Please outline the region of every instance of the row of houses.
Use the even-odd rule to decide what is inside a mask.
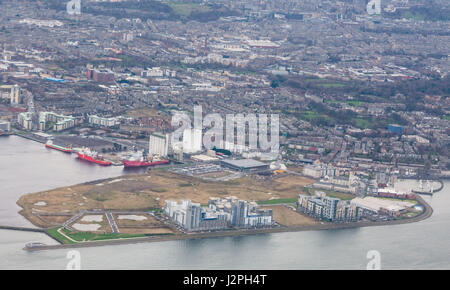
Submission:
[[[66,115],[58,114],[54,112],[39,112],[38,130],[43,131],[50,129],[57,132],[69,129],[83,123],[83,119],[80,117],[75,117]],[[90,115],[92,116],[88,116],[88,121],[89,125],[96,127],[111,128],[120,126],[120,119],[115,117],[111,118],[100,117],[95,115]],[[17,119],[19,124],[23,129],[28,130],[33,130],[33,112],[25,112],[19,114]]]

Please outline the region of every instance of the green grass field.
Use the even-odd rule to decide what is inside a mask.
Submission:
[[[338,82],[332,80],[322,79],[309,79],[308,82],[313,83],[319,86],[326,88],[332,88],[345,87],[346,85],[346,84]]]
[[[282,204],[291,203],[295,203],[297,202],[297,198],[287,198],[283,199],[277,199],[261,201],[256,202],[260,205],[267,205]]]
[[[48,230],[47,229],[47,233],[52,237],[64,244],[74,244],[74,242],[68,239],[59,233],[58,230],[60,228],[53,228]]]
[[[190,16],[190,15],[193,11],[196,12],[207,12],[211,10],[210,8],[205,6],[193,3],[187,3],[172,1],[165,1],[167,2],[162,2],[168,5],[173,11],[176,14],[183,16]]]
[[[324,102],[329,103],[345,103],[351,106],[358,107],[361,103],[365,103],[363,101],[353,100],[348,100],[344,101],[338,100],[327,100]]]
[[[64,234],[72,239],[72,241],[57,231],[61,228],[52,228],[47,231],[48,234],[64,244],[73,244],[82,242],[95,241],[99,241],[119,239],[126,239],[152,236],[171,235],[169,234],[126,234],[104,233],[104,234],[89,232],[73,232],[69,230],[65,229],[61,230]]]
[[[371,124],[371,121],[366,119],[358,118],[354,118],[356,119],[353,119],[355,123],[356,127],[357,127],[361,129],[365,129],[370,128]]]

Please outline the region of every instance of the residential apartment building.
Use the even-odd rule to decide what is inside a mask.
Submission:
[[[120,126],[120,122],[119,118],[111,117],[110,118],[100,117],[96,115],[91,115],[89,116],[88,117],[88,123],[91,125],[99,127],[104,127],[109,128],[116,127]]]
[[[48,129],[51,129],[58,132],[61,131],[75,127],[77,124],[81,122],[81,120],[71,116],[62,115],[52,112],[40,112],[39,117],[39,129],[40,131],[44,131]]]
[[[363,213],[363,209],[347,201],[342,201],[339,199],[326,196],[327,195],[323,193],[319,193],[314,196],[304,195],[299,195],[297,203],[297,207],[299,211],[313,217],[329,221],[356,221],[360,219]]]
[[[23,113],[19,113],[18,118],[18,122],[21,127],[26,130],[32,130],[33,128],[33,123],[32,116],[33,118],[33,113],[29,112],[25,112]]]
[[[177,224],[189,231],[218,230],[223,230],[231,227],[238,228],[251,228],[268,227],[273,224],[273,215],[272,210],[259,209],[256,204],[241,200],[237,200],[234,196],[223,199],[217,198],[211,198],[207,207],[202,207],[197,203],[193,203],[189,200],[182,200],[178,203],[174,201],[167,200],[164,207],[164,213],[169,217]]]

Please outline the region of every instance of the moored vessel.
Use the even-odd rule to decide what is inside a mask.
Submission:
[[[141,152],[136,152],[129,157],[129,158],[122,160],[123,164],[125,168],[147,167],[165,164],[169,163],[169,160],[165,159],[162,159],[156,156],[152,156],[152,158],[148,158],[145,153]]]
[[[86,161],[98,164],[104,166],[108,166],[112,165],[112,162],[104,159],[105,158],[97,153],[98,152],[92,151],[88,148],[82,148],[81,150],[77,151],[78,158]]]
[[[45,147],[60,151],[67,153],[71,153],[73,152],[72,147],[71,145],[65,146],[65,147],[54,144],[53,141],[49,140],[45,145]]]
[[[46,246],[46,244],[39,242],[30,242],[25,245],[25,250],[30,250]]]

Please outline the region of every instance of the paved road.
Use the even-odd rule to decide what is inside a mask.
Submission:
[[[110,213],[112,212],[105,212],[106,216],[113,233],[120,233],[119,229],[112,214]]]
[[[85,211],[81,211],[79,212],[75,215],[65,222],[64,222],[62,226],[65,228],[69,229],[70,230],[74,230],[69,226],[73,223],[83,216],[86,212]]]

